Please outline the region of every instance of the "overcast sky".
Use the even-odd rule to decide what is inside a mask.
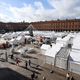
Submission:
[[[27,22],[42,21],[48,20],[63,19],[67,19],[80,18],[80,0],[0,0],[0,21],[7,22],[19,22],[23,21]]]

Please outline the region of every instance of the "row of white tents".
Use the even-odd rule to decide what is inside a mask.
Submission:
[[[71,67],[69,69],[70,71],[80,74],[80,33],[77,33],[74,38],[73,40],[73,44],[72,49],[70,53],[70,60],[69,64]]]
[[[41,46],[41,49],[44,50],[44,54],[42,55],[45,55],[45,63],[47,63],[55,66],[63,69],[66,69],[75,73],[80,74],[80,33],[69,33],[68,35],[63,38],[59,37],[57,37],[56,43],[52,43],[52,48],[50,45],[44,44]],[[68,43],[70,43],[71,41],[72,47],[73,48],[68,48],[68,45],[67,47]],[[71,40],[72,37],[73,40]]]
[[[39,36],[37,35],[41,36],[53,38],[54,36],[58,39],[56,39],[56,43],[52,43],[52,46],[51,46],[47,44],[43,44],[41,47],[42,51],[43,49],[45,53],[43,54],[47,57],[45,57],[45,62],[49,64],[56,65],[54,66],[59,67],[65,69],[69,69],[67,70],[80,74],[80,33],[71,33],[63,32],[57,33],[53,31],[54,32],[49,31],[51,32],[48,31],[48,32],[41,31],[43,32],[39,31],[35,31],[33,32],[35,36]],[[27,35],[28,33],[28,31],[24,31],[22,32],[18,32],[6,33],[2,35],[0,35],[0,40],[3,40],[1,41],[0,42],[4,42],[7,41],[11,44],[19,44],[24,43],[25,39],[28,39],[32,36]],[[67,47],[68,43],[71,43],[72,44],[72,48],[68,49],[69,48],[65,48]],[[72,41],[71,39],[72,37]]]
[[[21,31],[17,32],[11,32],[3,34],[0,34],[0,39],[3,38],[5,40],[9,41],[10,44],[17,44],[25,42],[24,41],[24,39],[28,39],[32,36],[27,35],[30,33],[27,31]],[[38,37],[36,36],[48,37],[52,38],[52,39],[56,37],[61,36],[61,37],[65,35],[66,35],[67,31],[66,33],[63,32],[57,33],[53,31],[33,31],[34,36]]]

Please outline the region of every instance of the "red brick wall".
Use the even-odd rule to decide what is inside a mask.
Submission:
[[[38,22],[37,23],[35,22],[31,24],[37,29],[40,30],[54,30],[59,31],[72,30],[70,31],[80,30],[80,19],[75,19],[71,20],[60,20],[52,21]]]
[[[0,23],[0,29],[4,29],[15,30],[20,30],[18,29],[22,30],[26,28],[31,24],[32,24],[35,30],[48,30],[53,31],[51,30],[60,31],[66,31],[64,30],[68,31],[66,30],[72,31],[76,31],[80,30],[80,19],[74,19],[70,20],[61,20],[49,21],[41,22],[43,21],[39,22],[25,23]]]

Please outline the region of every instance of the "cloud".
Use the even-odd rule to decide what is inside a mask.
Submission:
[[[58,13],[60,14],[58,14],[60,18],[76,18],[78,16],[79,18],[80,14],[79,16],[80,12],[80,0],[68,0],[70,1],[66,0],[48,0],[48,1],[53,8],[55,8],[54,12]]]
[[[50,11],[51,13],[51,10],[47,10],[44,8],[42,3],[38,1],[39,2],[34,2],[34,8],[33,6],[29,4],[27,6],[26,3],[23,7],[19,8],[15,7],[11,7],[9,8],[15,19],[16,17],[17,21],[22,20],[20,21],[24,20],[28,22],[39,21],[43,21],[47,19],[49,14]]]
[[[5,3],[0,3],[0,21],[7,22],[11,21],[13,18],[11,16],[9,9],[10,5]]]
[[[35,0],[34,3],[35,4],[29,4],[23,3],[23,6],[21,7],[12,6],[12,5],[4,3],[0,3],[0,21],[9,22],[9,21],[13,22],[17,22],[25,20],[27,22],[41,21],[50,20],[59,19],[74,18],[80,18],[80,0],[68,0],[70,1],[66,0],[47,0],[48,4],[53,7],[51,9],[47,9],[45,8],[43,3],[41,1],[43,0]]]

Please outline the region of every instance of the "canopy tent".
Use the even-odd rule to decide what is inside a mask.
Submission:
[[[0,44],[6,44],[7,41],[3,38],[0,38]]]
[[[36,36],[48,37],[52,38],[54,36],[55,32],[53,31],[33,31],[35,37]]]
[[[9,40],[13,38],[15,38],[19,35],[18,34],[14,32],[9,32],[11,33],[6,33],[1,37],[8,40]]]
[[[19,36],[15,39],[17,40],[19,44],[22,43],[26,42],[25,41],[25,37],[23,36]]]
[[[72,50],[70,54],[69,63],[70,65],[69,68],[70,66],[69,70],[75,73],[80,74],[80,33],[77,33],[73,40]]]
[[[11,39],[9,42],[10,44],[17,45],[19,44],[17,40],[15,39]]]
[[[51,48],[50,45],[46,44],[42,44],[41,49],[46,51],[47,50]]]
[[[65,32],[57,32],[56,31],[55,36],[59,37],[63,38],[62,37],[67,35],[69,33]]]
[[[69,70],[75,73],[80,74],[80,50],[75,50],[77,49],[73,50],[72,50],[70,54],[70,58],[69,62],[70,66],[69,64]]]
[[[80,50],[77,50],[75,49],[71,51],[70,56],[72,60],[72,61],[79,62],[80,62]]]
[[[76,34],[76,35],[73,40],[73,44],[72,48],[76,49],[80,49],[80,33]]]
[[[4,49],[9,47],[9,45],[8,41],[3,38],[0,38],[0,49]]]
[[[53,64],[54,66],[55,57],[58,52],[61,48],[62,46],[63,48],[63,44],[57,43],[56,44],[52,43],[52,48],[50,45],[44,44],[41,46],[42,47],[40,48],[45,50],[45,53],[42,55],[45,55],[45,60],[46,62],[44,63]]]
[[[55,57],[55,55],[61,48],[62,46],[63,48],[63,45],[59,43],[55,43],[57,44],[52,44],[52,47],[47,49],[45,53],[45,55],[53,57]]]
[[[31,38],[31,36],[27,35],[25,35],[26,40],[27,39]]]
[[[68,67],[68,60],[70,49],[67,47],[62,47],[59,51],[56,56],[55,66],[60,67],[58,68],[66,69],[67,71]]]
[[[56,40],[57,44],[58,42],[64,45],[64,47],[70,42],[70,38],[74,36],[72,35],[74,34],[70,33],[68,35],[63,38],[59,37],[58,36]]]

